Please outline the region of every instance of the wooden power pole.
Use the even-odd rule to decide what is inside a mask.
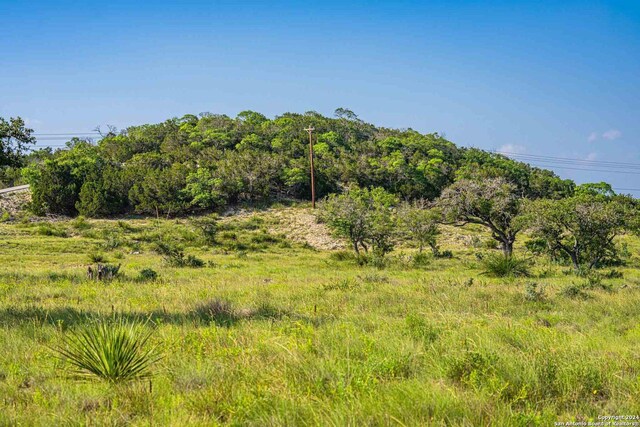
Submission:
[[[312,208],[315,209],[315,191],[314,168],[314,157],[313,148],[312,133],[315,129],[310,126],[306,129],[303,129],[309,133],[309,146],[310,168],[311,186]]]

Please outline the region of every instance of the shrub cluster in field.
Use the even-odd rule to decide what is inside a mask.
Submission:
[[[575,196],[558,199],[529,199],[514,185],[502,178],[489,178],[482,180],[462,179],[447,187],[435,202],[418,201],[400,203],[397,197],[380,187],[370,189],[353,186],[342,193],[328,196],[322,203],[319,219],[327,224],[336,235],[348,239],[358,260],[384,265],[384,256],[393,250],[398,241],[411,241],[418,247],[419,253],[415,258],[417,264],[424,263],[422,252],[425,246],[430,247],[434,256],[450,256],[452,253],[440,253],[437,241],[440,232],[439,225],[447,223],[457,225],[476,224],[489,230],[494,245],[500,244],[504,257],[489,256],[482,260],[487,273],[498,277],[528,275],[527,262],[514,257],[514,243],[523,230],[529,230],[535,239],[527,243],[534,255],[546,254],[558,261],[569,261],[576,272],[619,263],[621,253],[614,239],[627,231],[638,232],[640,228],[640,204],[631,197],[617,195],[606,185],[585,185],[577,187]]]

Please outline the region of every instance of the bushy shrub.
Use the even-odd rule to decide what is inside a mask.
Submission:
[[[142,270],[141,270],[139,274],[138,279],[140,281],[153,281],[157,280],[158,276],[159,276],[157,272],[154,270],[150,268],[146,268]]]
[[[174,267],[189,267],[198,268],[204,266],[204,261],[193,255],[186,255],[182,249],[164,242],[157,242],[155,245],[155,251],[160,254],[167,265]]]
[[[355,252],[360,255],[362,249],[367,254],[370,248],[378,257],[382,257],[393,250],[394,244],[393,239],[397,231],[397,217],[393,208],[398,202],[397,197],[381,188],[363,189],[353,186],[344,193],[339,195],[333,194],[326,198],[322,203],[318,219],[326,223],[336,236],[347,238]]]
[[[218,220],[218,216],[210,216],[206,217],[195,218],[191,220],[192,224],[197,228],[201,236],[203,243],[207,245],[211,246],[216,244],[216,237],[219,231]]]
[[[51,224],[46,223],[41,225],[35,230],[38,235],[47,236],[60,237],[65,238],[69,237],[67,230],[59,226],[55,226]]]
[[[427,265],[430,263],[431,257],[427,254],[423,252],[419,252],[415,254],[414,254],[411,259],[413,266],[418,267],[422,267]]]

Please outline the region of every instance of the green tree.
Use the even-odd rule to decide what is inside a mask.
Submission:
[[[522,228],[518,218],[521,212],[521,199],[516,186],[510,183],[505,178],[491,178],[480,181],[464,179],[458,181],[446,189],[436,203],[442,210],[445,218],[455,225],[460,226],[470,223],[477,224],[487,227],[492,232],[492,238],[499,242],[505,256],[512,256],[515,238]]]
[[[129,198],[136,211],[140,213],[150,213],[155,214],[159,218],[161,214],[169,218],[172,214],[176,215],[185,211],[189,204],[187,196],[184,191],[186,183],[187,170],[185,166],[179,163],[176,163],[166,168],[156,168],[146,170],[142,179],[134,183],[129,192]]]
[[[549,251],[563,253],[570,259],[575,269],[585,268],[591,269],[597,266],[606,259],[613,259],[616,255],[616,247],[614,239],[622,233],[635,227],[635,222],[639,215],[636,202],[629,198],[620,196],[606,200],[598,195],[588,194],[581,195],[561,200],[539,200],[527,203],[525,222],[532,232],[533,236],[546,242]]]
[[[378,255],[383,256],[393,249],[393,239],[396,228],[396,216],[392,206],[397,205],[397,198],[381,188],[363,189],[353,186],[344,193],[329,195],[321,204],[319,219],[325,222],[334,232],[338,236],[347,238],[358,255],[361,249],[368,253],[369,247]]]
[[[8,121],[0,116],[0,168],[9,166],[13,167],[22,165],[23,157],[27,150],[28,146],[35,143],[35,137],[32,136],[33,130],[26,127],[23,119],[19,117],[11,118]]]
[[[439,225],[441,221],[441,212],[436,209],[429,209],[428,203],[423,200],[418,200],[411,203],[405,202],[398,210],[399,223],[402,231],[405,236],[417,244],[419,252],[422,253],[425,246],[429,246],[436,257],[439,253],[439,249],[437,243],[437,238],[440,234]]]

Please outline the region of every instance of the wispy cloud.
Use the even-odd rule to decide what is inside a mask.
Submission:
[[[592,142],[596,141],[599,137],[598,133],[596,132],[591,132],[591,133],[588,138],[588,142]]]
[[[590,152],[583,160],[592,161],[596,160],[598,156],[596,152]]]
[[[612,129],[603,133],[602,136],[604,139],[612,141],[620,138],[622,135],[621,131],[620,131],[616,129]]]
[[[519,145],[510,144],[506,144],[502,146],[496,151],[498,151],[504,154],[523,154],[527,152],[526,147]]]
[[[26,126],[38,126],[42,125],[42,121],[38,120],[39,119],[34,119],[26,117],[24,120]]]

